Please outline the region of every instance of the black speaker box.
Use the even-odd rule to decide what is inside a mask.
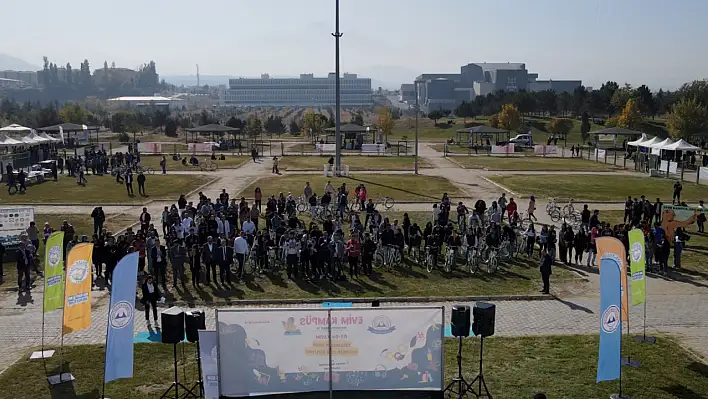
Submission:
[[[477,302],[473,309],[473,317],[474,319],[472,327],[472,331],[476,336],[487,337],[494,335],[495,315],[495,305],[493,304],[482,302]]]
[[[185,313],[185,318],[186,336],[188,341],[193,343],[199,341],[198,330],[206,330],[205,319],[205,313],[200,310],[195,310],[186,312]]]
[[[183,310],[178,307],[172,307],[162,312],[161,315],[162,330],[161,331],[162,343],[175,344],[184,340],[185,332],[185,316]]]
[[[451,322],[451,332],[454,337],[468,337],[470,332],[470,307],[465,305],[452,305]]]

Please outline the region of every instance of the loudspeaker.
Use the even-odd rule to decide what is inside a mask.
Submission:
[[[465,305],[452,305],[451,324],[451,332],[454,337],[468,337],[470,330],[470,307]]]
[[[198,329],[204,330],[206,329],[205,320],[205,313],[200,310],[195,310],[193,311],[189,311],[185,313],[185,318],[186,336],[188,341],[192,343],[199,341]]]
[[[373,300],[371,304],[372,307],[380,307],[380,301],[378,300]]]
[[[473,315],[474,320],[472,326],[472,331],[476,336],[487,337],[494,335],[495,315],[495,305],[493,304],[482,302],[478,302],[474,304]]]
[[[162,339],[162,343],[175,344],[183,341],[185,334],[185,318],[183,310],[178,307],[173,307],[161,312],[161,318],[162,328],[161,333]]]

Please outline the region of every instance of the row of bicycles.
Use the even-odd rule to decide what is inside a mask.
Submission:
[[[557,204],[554,197],[546,206],[546,211],[553,222],[557,223],[562,221],[575,229],[579,228],[582,222],[582,217],[580,211],[576,210],[572,198],[567,204],[562,207]]]
[[[338,205],[337,201],[333,199],[333,202],[326,206],[318,204],[315,209],[314,218],[323,221],[328,220],[336,215],[338,211]],[[382,208],[389,210],[395,205],[395,201],[393,198],[386,196],[378,196],[374,202],[375,208]],[[312,212],[308,199],[303,195],[296,200],[296,209],[299,215]],[[359,208],[359,201],[355,198],[350,198],[343,213],[348,214],[357,211]]]

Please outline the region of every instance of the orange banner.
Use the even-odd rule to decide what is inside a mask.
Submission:
[[[626,253],[624,245],[621,241],[613,237],[601,237],[596,239],[597,257],[597,264],[600,265],[603,258],[608,257],[615,259],[620,265],[620,276],[622,303],[622,321],[628,322],[628,299],[629,293],[627,285],[627,270]]]
[[[65,297],[63,323],[63,333],[69,333],[82,330],[91,326],[91,303],[92,271],[92,258],[93,244],[89,243],[81,243],[73,247],[67,257]]]

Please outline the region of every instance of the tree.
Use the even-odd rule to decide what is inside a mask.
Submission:
[[[655,116],[655,110],[654,99],[650,89],[645,85],[640,85],[635,91],[634,96],[639,103],[640,110],[643,114],[648,115]]]
[[[172,137],[176,137],[177,135],[178,125],[177,121],[173,118],[169,117],[171,118],[168,118],[165,124],[165,134],[168,136]]]
[[[553,118],[549,124],[547,131],[555,135],[560,135],[565,137],[569,134],[572,129],[574,125],[573,120],[565,118]]]
[[[538,99],[537,104],[539,109],[542,113],[550,115],[554,115],[557,111],[557,95],[555,91],[551,90],[548,90],[537,93],[537,97]]]
[[[671,112],[668,116],[667,127],[672,137],[679,139],[689,140],[694,134],[703,132],[708,129],[708,109],[695,98],[690,98],[686,99],[682,99],[671,107]]]
[[[71,105],[65,105],[59,112],[60,119],[65,123],[86,124],[88,117],[86,111],[82,107],[77,104]]]
[[[437,121],[442,118],[443,118],[444,115],[443,114],[440,110],[434,110],[430,112],[427,114],[428,118],[434,121],[434,125],[437,125]]]
[[[580,115],[586,108],[589,101],[589,95],[585,87],[581,85],[574,90],[571,99],[571,107],[575,115]]]
[[[285,126],[282,122],[282,117],[270,115],[268,119],[265,122],[265,128],[266,132],[271,133],[282,134],[285,130]]]
[[[295,120],[292,120],[290,124],[289,125],[289,130],[290,134],[296,135],[294,134],[299,134],[301,131],[299,126]]]
[[[623,110],[617,120],[617,127],[633,130],[637,130],[641,128],[644,122],[639,106],[638,102],[634,99],[630,98],[627,102]]]
[[[587,112],[583,112],[582,117],[580,133],[581,131],[581,138],[583,143],[586,142],[589,136],[589,132],[591,128],[591,125],[589,121],[589,117]]]
[[[377,110],[377,127],[381,129],[383,133],[386,137],[386,142],[388,142],[388,135],[392,133],[395,126],[395,122],[390,108],[388,107],[383,107]]]
[[[455,116],[464,118],[464,123],[467,124],[467,118],[473,118],[477,115],[476,110],[475,104],[472,102],[464,101],[454,110]]]
[[[243,131],[245,125],[243,120],[240,119],[233,116],[231,117],[230,117],[226,123],[226,126],[239,129]]]
[[[490,127],[497,128],[501,127],[500,126],[499,119],[499,114],[493,114],[489,119],[489,121]]]
[[[357,111],[353,113],[352,112],[350,122],[351,124],[355,124],[361,126],[365,125],[364,124],[363,116],[361,111]]]
[[[261,133],[262,133],[262,123],[260,119],[255,115],[251,115],[246,122],[245,132],[249,135],[253,137]]]
[[[614,92],[611,98],[611,104],[617,109],[623,109],[627,103],[629,99],[634,96],[635,92],[631,85],[625,83],[625,86],[614,91]]]
[[[498,115],[498,123],[501,128],[510,131],[517,131],[522,125],[522,119],[520,114],[518,110],[514,105],[510,104],[505,104],[502,108]]]
[[[323,133],[329,122],[327,117],[319,113],[316,113],[311,110],[309,110],[303,114],[303,118],[301,127],[301,131],[305,132],[307,134],[312,134],[313,136],[317,136]]]
[[[70,63],[67,63],[65,69],[66,67],[66,81],[69,86],[71,86],[73,83],[72,68]]]

